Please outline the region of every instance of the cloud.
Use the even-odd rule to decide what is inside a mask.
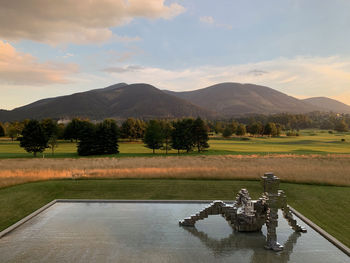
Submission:
[[[214,24],[214,20],[213,17],[209,16],[202,16],[204,17],[200,17],[200,21],[203,23],[210,24]]]
[[[128,70],[128,66],[122,67],[123,70],[109,70],[108,73],[120,82],[132,83],[139,82],[144,82],[152,84],[160,88],[181,91],[198,89],[222,82],[228,82],[251,83],[267,86],[285,93],[292,96],[301,97],[324,96],[338,99],[350,105],[350,94],[348,91],[350,88],[350,58],[334,56],[329,57],[309,57],[279,58],[272,60],[246,64],[223,66],[203,66],[195,68],[189,68],[178,70],[170,70],[153,67],[141,67],[137,70]]]
[[[184,12],[185,8],[177,3],[173,3],[166,5],[163,0],[91,0],[87,1],[83,0],[67,0],[55,1],[39,0],[13,1],[0,0],[1,5],[0,12],[0,38],[8,40],[17,40],[28,39],[39,42],[43,42],[51,44],[64,43],[99,43],[104,42],[113,38],[113,34],[110,28],[122,25],[131,21],[135,18],[140,17],[155,19],[161,18],[166,19],[170,19]],[[137,37],[133,38],[122,36],[115,36],[114,40],[125,41],[135,41],[139,40]]]
[[[138,71],[144,69],[144,68],[140,66],[136,66],[130,65],[131,66],[121,67],[110,67],[103,69],[104,72],[113,73],[120,73],[133,72]]]
[[[16,51],[14,47],[8,43],[0,41],[0,83],[4,84],[23,85],[43,85],[59,83],[69,83],[67,76],[78,71],[78,67],[74,64],[58,63],[50,62],[40,63],[36,58],[29,54]]]
[[[231,27],[233,26],[226,24],[217,23],[212,16],[203,16],[199,18],[200,22],[204,23],[205,24],[212,25],[216,27],[227,29],[229,30],[233,28]]]
[[[244,74],[248,75],[259,76],[266,74],[268,74],[268,72],[266,71],[255,69],[251,70],[250,70],[246,72],[242,72],[243,76]]]
[[[63,58],[67,58],[72,57],[75,55],[71,53],[66,53],[63,57]]]

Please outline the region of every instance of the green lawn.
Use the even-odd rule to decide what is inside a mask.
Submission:
[[[324,154],[333,153],[337,154],[342,153],[350,154],[350,133],[338,133],[330,134],[326,131],[303,130],[300,137],[289,137],[283,136],[276,138],[269,138],[265,137],[259,138],[248,137],[248,141],[238,137],[234,137],[229,139],[224,139],[221,137],[212,137],[209,142],[210,146],[209,150],[204,153],[208,155],[231,154],[257,154],[280,153],[305,154]],[[7,139],[0,139],[0,158],[31,158],[33,154],[28,154],[20,147],[18,142]],[[120,142],[119,145],[120,154],[116,155],[121,157],[138,156],[154,156],[151,150],[145,147],[142,142]],[[78,157],[76,150],[76,143],[72,143],[68,141],[60,141],[59,146],[56,151],[55,157],[66,157],[70,158]],[[52,153],[48,149],[43,155],[50,158]],[[159,150],[155,151],[157,155],[164,154],[164,151]],[[172,150],[169,154],[176,155],[178,151]],[[345,138],[345,143],[340,140]],[[197,154],[194,152],[191,154]]]
[[[245,187],[249,190],[253,198],[257,198],[261,192],[261,187],[258,181],[211,180],[136,180],[126,179],[124,180],[57,180],[23,184],[0,189],[0,230],[4,229],[30,213],[54,199],[65,198],[118,199],[176,200],[187,199],[185,200],[201,199],[216,200],[214,199],[232,200],[239,189]],[[282,183],[281,187],[287,194],[289,204],[348,246],[350,246],[350,206],[350,187],[339,187]]]

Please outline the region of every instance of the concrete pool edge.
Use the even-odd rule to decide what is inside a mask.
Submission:
[[[298,217],[304,222],[321,235],[343,252],[350,257],[350,248],[349,248],[344,244],[334,237],[317,225],[310,220],[299,212],[293,208],[289,206],[292,213],[296,215]]]
[[[0,232],[0,239],[28,221],[39,214],[52,206],[57,203],[155,203],[162,204],[160,203],[169,204],[180,204],[193,203],[201,204],[210,203],[214,200],[120,200],[98,199],[55,199],[32,213],[19,221]],[[289,206],[291,211],[306,224],[317,232],[323,237],[331,243],[348,256],[350,257],[350,248],[349,248],[337,239],[321,228],[306,217],[293,208]],[[231,201],[225,201],[228,203]]]
[[[8,234],[20,226],[28,221],[42,212],[50,207],[56,203],[57,203],[57,200],[54,200],[52,201],[40,208],[35,211],[17,222],[0,232],[0,239],[4,236]]]

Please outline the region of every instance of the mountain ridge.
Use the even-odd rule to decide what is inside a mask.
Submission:
[[[16,108],[11,111],[0,111],[0,121],[5,121],[22,120],[28,118],[41,119],[45,118],[62,119],[70,119],[75,117],[88,118],[94,120],[99,120],[107,118],[122,119],[130,117],[150,119],[151,118],[178,118],[191,116],[194,117],[211,118],[215,116],[215,113],[202,108],[182,99],[165,93],[151,85],[142,83],[128,85],[124,83],[119,83],[105,88],[76,93],[68,95],[44,99]]]
[[[205,105],[227,117],[230,116],[259,113],[260,114],[272,114],[285,112],[296,113],[305,113],[313,111],[321,110],[320,108],[301,101],[300,100],[268,87],[252,84],[243,84],[231,82],[226,82],[213,85],[202,89],[191,91],[179,92],[165,91],[167,93],[189,101],[195,104],[203,107]]]
[[[339,113],[345,113],[350,114],[350,106],[337,100],[326,97],[310,97],[312,98],[303,99],[303,101],[304,101],[315,106],[322,108],[323,110],[336,112]]]
[[[124,119],[131,117],[144,119],[161,118],[201,117],[206,119],[221,118],[230,118],[250,114],[299,113],[305,113],[315,111],[333,111],[341,110],[345,113],[350,113],[350,106],[332,99],[321,97],[312,98],[301,100],[267,87],[253,84],[243,84],[231,82],[224,82],[201,89],[191,91],[179,92],[159,89],[151,85],[144,83],[129,84],[119,83],[104,88],[91,90],[57,97],[42,99],[12,110],[0,110],[0,122],[22,120],[28,118],[41,119],[45,118],[62,119],[70,119],[75,117],[86,118],[93,120],[99,120],[107,118]]]

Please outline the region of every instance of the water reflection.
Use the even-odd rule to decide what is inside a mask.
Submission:
[[[207,248],[211,250],[215,257],[223,257],[228,256],[234,254],[239,250],[247,250],[254,251],[250,261],[251,263],[272,262],[289,262],[294,246],[301,234],[293,231],[286,242],[284,244],[284,249],[277,253],[270,250],[263,249],[265,242],[266,237],[264,236],[262,232],[246,233],[236,232],[232,232],[228,237],[220,239],[216,239],[211,237],[203,231],[198,231],[197,227],[182,227],[192,235],[198,238]]]

